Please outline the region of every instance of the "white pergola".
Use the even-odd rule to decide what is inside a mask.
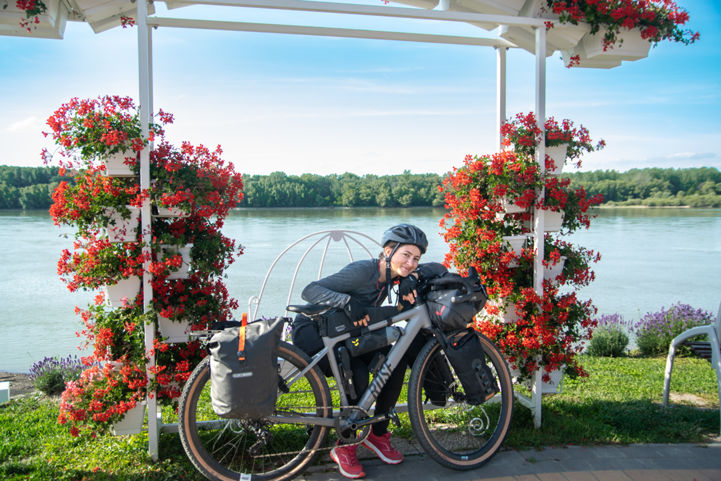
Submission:
[[[549,15],[543,10],[544,0],[396,0],[409,6],[367,5],[301,0],[164,0],[169,9],[195,5],[269,9],[290,12],[313,12],[372,17],[425,20],[476,25],[483,36],[463,36],[360,29],[163,17],[155,15],[153,4],[145,0],[95,0],[45,0],[48,7],[36,29],[28,32],[18,24],[25,14],[11,4],[6,11],[0,11],[0,34],[7,35],[50,38],[61,38],[67,21],[85,21],[97,33],[120,25],[122,17],[134,17],[138,30],[139,92],[140,118],[146,136],[153,109],[153,92],[152,33],[155,28],[201,29],[388,40],[493,47],[496,51],[496,103],[497,149],[501,148],[500,126],[506,120],[506,56],[508,48],[522,48],[535,55],[534,110],[542,130],[546,115],[546,57],[559,49],[567,61],[574,56],[580,61],[579,67],[610,68],[620,65],[623,60],[636,60],[647,55],[648,47],[634,53],[605,56],[591,53],[585,41],[590,37],[588,25],[557,25],[547,32],[545,25]],[[534,289],[542,296],[544,244],[544,214],[541,210],[534,215],[534,247],[537,253],[534,265]],[[148,402],[149,453],[156,460],[158,456],[158,439],[160,431],[177,431],[177,425],[163,424],[154,395]],[[542,423],[542,370],[535,374],[530,397],[517,394],[519,401],[532,411],[536,428]],[[151,204],[147,199],[140,213],[144,244],[149,247],[151,239]],[[149,146],[141,153],[140,188],[150,188]],[[146,265],[143,281],[145,308],[149,309],[152,298],[151,278]],[[154,325],[145,325],[145,349],[152,349],[154,337]],[[541,141],[536,153],[540,169],[544,170],[545,144]]]

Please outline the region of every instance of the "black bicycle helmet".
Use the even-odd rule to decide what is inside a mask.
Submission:
[[[397,242],[400,244],[411,244],[417,246],[420,250],[422,254],[424,254],[428,245],[428,241],[424,232],[417,227],[409,224],[400,224],[390,228],[384,232],[381,244],[384,248],[391,241]]]

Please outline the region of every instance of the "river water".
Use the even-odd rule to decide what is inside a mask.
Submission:
[[[596,281],[580,292],[580,298],[591,298],[601,314],[621,313],[627,320],[638,320],[643,314],[680,302],[717,313],[721,299],[721,209],[624,209],[600,209],[589,230],[574,233],[567,240],[602,253],[602,261],[595,266]],[[47,212],[0,211],[0,331],[3,335],[0,350],[0,371],[27,372],[33,363],[47,356],[79,354],[77,347],[81,340],[75,334],[81,323],[74,313],[74,306],[83,306],[91,302],[94,294],[86,292],[69,293],[56,274],[56,263],[62,249],[72,247],[72,230],[54,226]],[[341,229],[362,232],[377,240],[387,226],[403,222],[416,224],[428,233],[430,245],[424,261],[442,261],[447,248],[439,234],[438,222],[444,210],[429,209],[250,209],[234,211],[225,222],[224,233],[245,246],[245,252],[228,270],[226,281],[230,292],[240,303],[240,312],[248,310],[248,298],[259,294],[266,273],[278,254],[297,239],[318,231]],[[282,314],[297,262],[316,238],[311,238],[291,250],[276,266],[264,291],[258,312],[261,316]],[[300,302],[297,293],[308,280],[317,277],[321,250],[317,248],[310,251],[301,267],[291,302]],[[323,273],[328,275],[350,259],[338,242],[332,244]],[[356,259],[369,255],[351,245]],[[370,252],[375,256],[380,249],[373,248]]]

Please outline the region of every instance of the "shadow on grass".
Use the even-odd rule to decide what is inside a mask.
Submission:
[[[660,404],[649,400],[616,401],[602,400],[588,400],[581,402],[561,397],[557,399],[544,399],[541,429],[534,429],[532,412],[518,403],[514,407],[514,417],[511,429],[505,441],[505,447],[524,448],[571,444],[592,444],[677,443],[706,442],[719,434],[719,409],[704,409],[692,406],[676,405],[665,408]]]

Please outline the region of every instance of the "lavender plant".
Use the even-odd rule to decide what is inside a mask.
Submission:
[[[596,319],[598,324],[593,333],[588,349],[588,353],[593,356],[616,357],[623,356],[629,343],[628,328],[628,324],[619,313],[610,315],[603,315]]]
[[[84,367],[79,359],[75,356],[68,356],[65,358],[57,357],[46,357],[42,360],[34,363],[30,370],[29,376],[33,383],[35,388],[47,395],[56,395],[64,392],[66,382],[77,380]]]
[[[663,308],[659,311],[646,313],[635,325],[636,343],[642,355],[649,356],[663,354],[667,352],[671,342],[674,338],[689,328],[712,323],[714,318],[711,313],[679,302],[667,309]],[[690,355],[690,349],[682,346],[678,349],[677,354],[682,355]]]

